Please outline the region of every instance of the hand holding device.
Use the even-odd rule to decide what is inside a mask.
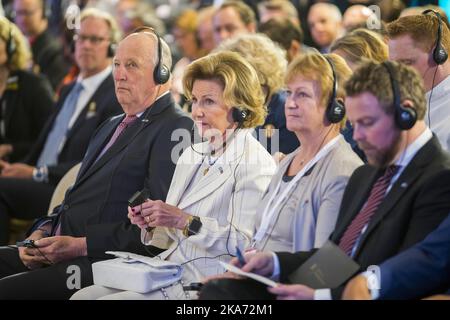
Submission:
[[[16,246],[19,247],[34,248],[38,247],[34,244],[34,240],[28,239],[22,241],[16,242]]]
[[[132,196],[128,201],[129,206],[132,208],[140,205],[145,202],[148,198],[148,192],[146,189],[142,189],[144,190],[138,191],[134,194]],[[154,228],[155,227],[147,227],[146,230],[147,232],[151,232]]]

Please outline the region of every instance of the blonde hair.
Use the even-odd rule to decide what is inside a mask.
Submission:
[[[243,128],[251,128],[263,124],[267,111],[263,103],[263,95],[256,72],[250,64],[242,57],[238,53],[224,51],[211,54],[196,60],[189,65],[186,70],[183,79],[183,87],[185,94],[188,99],[192,99],[192,88],[196,80],[217,80],[223,87],[223,97],[225,104],[231,107],[238,107],[247,109],[249,113],[242,125]]]
[[[8,50],[7,45],[11,37],[14,44],[14,51],[12,56],[8,56],[8,62],[8,66],[7,66],[10,71],[20,70],[24,70],[28,68],[31,61],[31,52],[28,45],[27,41],[25,37],[20,30],[16,25],[5,18],[0,16],[0,37],[5,43],[5,48],[7,55],[8,55]]]
[[[311,54],[302,55],[295,58],[288,67],[285,79],[286,84],[294,81],[296,77],[300,76],[306,79],[312,80],[317,82],[320,90],[320,104],[326,108],[328,106],[330,98],[332,94],[334,80],[332,70],[325,56],[329,58],[333,63],[336,74],[337,87],[336,98],[340,99],[344,99],[346,94],[345,92],[344,85],[353,72],[350,69],[343,58],[335,54],[331,54],[323,55],[319,53],[309,53]],[[346,119],[345,118],[339,123],[342,129],[345,125]]]
[[[92,7],[85,9],[81,12],[80,18],[80,22],[88,18],[95,18],[104,20],[107,24],[110,30],[110,40],[112,44],[116,44],[120,41],[122,36],[117,24],[116,20],[108,13]]]
[[[264,34],[243,34],[226,40],[221,43],[215,51],[231,51],[239,53],[242,56],[254,67],[258,76],[261,86],[267,90],[265,104],[269,103],[271,96],[285,86],[284,85],[284,76],[287,68],[286,53],[284,49],[283,49]]]
[[[348,96],[354,96],[366,92],[370,93],[378,99],[387,114],[394,114],[392,85],[388,71],[384,65],[372,62],[370,62],[360,67],[347,82],[345,87]],[[396,62],[390,61],[394,71],[393,76],[397,83],[400,95],[400,101],[407,99],[413,101],[413,107],[416,111],[418,120],[423,120],[426,110],[425,92],[423,86],[423,82],[422,78],[416,70],[411,67]]]
[[[359,28],[348,33],[334,42],[329,51],[342,50],[351,62],[358,65],[364,62],[368,62],[369,60],[377,62],[382,62],[388,60],[388,46],[382,39],[381,35],[367,29]]]
[[[404,35],[409,35],[414,41],[416,46],[422,49],[426,52],[431,52],[436,44],[439,23],[437,17],[433,14],[423,14],[419,15],[405,16],[392,22],[387,25],[387,31],[388,37],[392,39]],[[441,43],[447,52],[450,52],[450,34],[449,29],[444,21],[442,23],[442,32]]]

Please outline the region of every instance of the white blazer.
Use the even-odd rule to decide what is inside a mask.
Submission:
[[[169,249],[159,255],[161,258],[180,263],[195,260],[184,264],[183,281],[187,283],[200,280],[204,277],[220,273],[224,271],[218,260],[230,261],[230,254],[234,255],[236,246],[242,249],[249,245],[255,224],[256,209],[277,168],[271,156],[264,148],[252,135],[251,130],[238,131],[222,155],[209,170],[207,174],[199,179],[196,184],[189,187],[190,182],[195,176],[203,161],[205,156],[198,153],[207,147],[207,143],[197,144],[193,146],[197,153],[191,148],[187,148],[181,156],[178,161],[167,197],[166,203],[176,206],[187,213],[201,218],[202,227],[199,233],[186,238],[179,229],[160,227],[156,228],[150,233],[143,231],[141,235],[143,243]],[[184,194],[188,187],[188,193]]]

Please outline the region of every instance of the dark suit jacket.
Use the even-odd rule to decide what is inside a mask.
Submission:
[[[444,292],[450,288],[450,214],[438,228],[427,236],[422,242],[384,262],[380,266],[381,284],[380,299],[409,299],[420,298],[434,294]]]
[[[286,126],[286,120],[284,108],[286,97],[287,96],[286,91],[279,91],[273,95],[268,105],[268,114],[263,125],[257,128],[257,137],[260,142],[262,142],[269,153],[273,154],[278,151],[287,154],[293,152],[300,144],[297,137],[294,132],[288,130]],[[271,127],[278,129],[278,134],[275,134],[271,137],[267,137],[267,145],[264,145],[266,137],[260,137],[260,130],[271,126]],[[271,150],[271,139],[279,139],[279,150]]]
[[[146,110],[142,116],[127,128],[109,150],[95,162],[98,155],[109,140],[118,125],[123,119],[123,115],[115,117],[103,124],[92,139],[76,181],[73,187],[66,195],[63,203],[53,217],[54,227],[60,218],[62,235],[87,238],[88,254],[90,258],[111,258],[103,253],[110,250],[130,251],[145,254],[140,238],[140,230],[135,226],[130,224],[127,214],[127,200],[137,191],[147,187],[149,191],[149,198],[165,200],[169,188],[176,163],[171,160],[172,148],[180,142],[171,140],[171,136],[174,130],[180,128],[190,130],[193,124],[192,120],[181,111],[174,103],[170,95],[166,95],[158,100],[154,105]],[[185,141],[185,147],[189,145],[190,141]],[[177,161],[179,154],[173,159]]]
[[[58,157],[58,164],[48,167],[49,175],[49,183],[55,185],[70,168],[82,160],[90,140],[94,132],[104,121],[113,116],[121,113],[122,109],[117,100],[115,95],[113,78],[110,74],[100,85],[80,114],[68,133],[66,141]],[[75,83],[72,83],[62,89],[60,98],[57,103],[55,112],[48,120],[37,141],[30,152],[25,159],[25,163],[35,166],[44,147],[47,138],[52,128],[58,113],[61,109],[67,96]]]
[[[64,77],[68,73],[70,66],[64,58],[62,46],[55,37],[51,34],[49,30],[47,29],[35,39],[31,46],[33,56],[33,60],[35,65],[33,68],[37,73],[40,73],[46,76],[50,82],[54,90],[56,90]]]
[[[369,265],[377,265],[422,240],[442,222],[450,211],[450,157],[441,149],[438,140],[434,137],[422,147],[407,166],[393,186],[370,221],[367,230],[363,235],[354,256],[355,261],[365,270]],[[338,243],[349,225],[366,201],[373,184],[380,174],[378,170],[371,166],[365,165],[355,170],[350,178],[343,197],[335,230],[330,237],[331,241]],[[285,282],[288,275],[299,266],[310,256],[313,252],[301,252],[293,254],[280,253],[281,277]],[[333,291],[333,298],[340,298],[342,288]]]
[[[2,112],[1,117],[5,124],[5,134],[0,136],[0,144],[11,144],[13,147],[13,153],[8,156],[7,160],[10,162],[16,162],[24,158],[29,151],[39,135],[49,117],[54,110],[53,92],[50,85],[46,79],[26,71],[16,71],[11,74],[8,80],[8,84],[2,98],[2,104],[5,108]]]

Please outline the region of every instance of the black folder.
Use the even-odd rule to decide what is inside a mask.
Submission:
[[[324,245],[296,270],[289,275],[289,280],[295,284],[302,284],[310,287],[314,289],[330,288],[331,289],[338,287],[343,284],[355,274],[360,268],[358,264],[348,256],[337,246],[332,241],[327,241]]]

